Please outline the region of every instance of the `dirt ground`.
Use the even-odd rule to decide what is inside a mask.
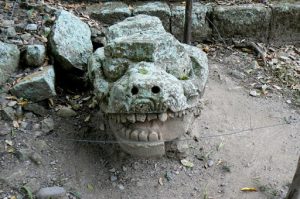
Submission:
[[[148,159],[131,157],[125,154],[112,145],[89,144],[64,140],[66,138],[83,139],[90,124],[85,126],[80,123],[84,118],[84,113],[79,117],[72,119],[63,119],[51,113],[55,123],[55,128],[52,133],[35,138],[34,133],[25,130],[10,138],[7,136],[0,140],[2,146],[6,140],[12,140],[17,149],[29,148],[35,151],[41,157],[22,160],[13,153],[2,153],[0,174],[3,187],[1,187],[0,198],[15,196],[20,196],[20,189],[24,184],[34,190],[40,187],[57,185],[65,187],[69,194],[70,198],[189,198],[243,198],[247,199],[268,198],[283,198],[292,179],[300,151],[300,118],[297,109],[290,108],[282,98],[275,95],[264,98],[249,96],[249,91],[240,85],[237,80],[228,75],[227,70],[228,63],[210,61],[210,76],[204,97],[204,108],[200,117],[196,120],[191,133],[198,141],[188,141],[191,151],[187,159],[195,165],[191,168],[186,168],[177,160],[164,157]],[[258,192],[242,192],[240,189],[245,187],[256,188]],[[38,123],[42,118],[33,117],[32,121]],[[41,163],[34,163],[37,158]],[[233,134],[221,136],[219,134]],[[94,133],[104,133],[99,131]]]
[[[299,82],[299,75],[300,55],[299,50],[289,47],[280,59],[291,61],[281,64],[275,64],[274,70],[283,70],[285,75],[291,75],[284,70],[290,70],[286,65],[295,66],[291,73],[295,76],[287,86],[276,81],[269,82],[270,70],[262,67],[256,68],[251,73],[248,66],[252,64],[254,60],[252,53],[242,53],[236,50],[227,54],[209,53],[210,76],[203,99],[203,110],[201,116],[196,119],[190,134],[193,139],[189,140],[190,153],[186,159],[194,164],[192,168],[185,167],[179,160],[165,157],[148,159],[132,157],[120,151],[116,144],[87,143],[83,140],[112,139],[110,135],[96,128],[97,121],[96,114],[97,110],[88,107],[91,100],[89,91],[76,93],[67,91],[57,86],[58,97],[54,101],[54,105],[51,109],[47,103],[41,105],[47,109],[47,113],[42,116],[38,116],[29,112],[25,112],[25,118],[20,124],[20,128],[13,128],[13,122],[0,121],[0,199],[7,199],[24,198],[24,186],[28,187],[33,194],[42,187],[61,186],[65,188],[70,198],[92,199],[97,198],[168,198],[233,199],[239,198],[244,199],[274,199],[284,198],[289,184],[292,180],[300,152],[300,109],[293,97],[300,91]],[[63,118],[58,116],[55,107],[62,104],[66,106],[69,102],[66,97],[75,101],[82,101],[83,105],[77,112],[77,117]],[[21,22],[28,14],[24,10],[16,9],[15,14]],[[54,130],[45,132],[50,124],[44,125],[45,118],[52,118],[54,122]],[[274,53],[269,53],[268,61],[280,63]],[[266,77],[267,90],[263,85],[252,84],[259,82]],[[242,192],[241,188],[255,188],[257,192]],[[251,90],[256,90],[259,95],[249,96]],[[0,103],[7,95],[0,92]],[[296,92],[289,92],[293,87]],[[28,43],[36,41],[32,39]]]

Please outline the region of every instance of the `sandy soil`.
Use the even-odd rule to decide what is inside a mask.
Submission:
[[[92,135],[105,133],[96,130],[87,126],[81,126],[80,121],[84,118],[65,119],[52,115],[55,122],[55,130],[51,134],[39,137],[34,139],[30,132],[17,135],[14,141],[19,147],[26,146],[36,151],[41,157],[42,165],[37,165],[29,160],[21,161],[15,155],[8,153],[2,153],[0,176],[8,180],[1,188],[3,197],[17,193],[21,186],[27,183],[40,187],[56,185],[63,186],[72,195],[77,193],[83,198],[229,198],[243,198],[247,199],[268,198],[282,198],[287,190],[287,185],[291,182],[300,152],[300,117],[296,110],[289,108],[282,98],[274,95],[267,98],[260,98],[248,96],[250,92],[233,80],[226,72],[226,65],[211,61],[210,66],[210,77],[204,97],[204,108],[202,114],[195,122],[191,135],[198,138],[198,142],[189,141],[191,151],[188,160],[194,163],[194,168],[186,168],[177,159],[159,158],[146,159],[131,157],[118,150],[117,146],[97,144],[86,144],[63,140],[67,138],[83,139],[90,136],[86,136],[87,132],[92,131]],[[254,187],[259,191],[246,193],[239,190],[244,187]],[[219,136],[219,134],[233,133],[233,135]],[[286,120],[292,123],[286,125]]]

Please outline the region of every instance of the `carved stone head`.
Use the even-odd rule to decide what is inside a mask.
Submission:
[[[204,52],[197,48],[183,44],[174,38],[171,34],[166,32],[163,27],[161,22],[158,18],[145,15],[136,15],[138,16],[128,18],[124,21],[110,27],[108,33],[106,46],[102,48],[97,49],[89,61],[88,66],[88,74],[93,83],[98,102],[101,110],[106,116],[109,122],[109,126],[123,149],[131,154],[149,156],[164,154],[164,142],[176,139],[186,132],[194,115],[199,113],[199,100],[203,93],[208,74],[207,58]]]

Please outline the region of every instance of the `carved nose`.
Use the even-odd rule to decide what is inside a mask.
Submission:
[[[158,86],[153,86],[151,89],[151,93],[153,94],[157,94],[161,92],[161,88]],[[140,91],[139,87],[135,86],[133,86],[131,90],[131,94],[134,95],[138,95]]]

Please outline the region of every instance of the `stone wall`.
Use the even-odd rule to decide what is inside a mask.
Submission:
[[[192,16],[193,22],[193,27],[192,31],[193,41],[200,42],[207,40],[212,40],[219,41],[237,39],[248,39],[254,41],[279,44],[286,43],[300,44],[300,3],[278,3],[273,5],[255,4],[245,4],[228,6],[209,4],[205,4],[195,1],[193,8],[193,12]],[[110,25],[125,19],[125,18],[139,14],[145,14],[159,17],[162,21],[165,29],[175,35],[176,38],[182,41],[183,35],[185,11],[185,5],[181,3],[172,1],[130,1],[130,5],[125,1],[110,1],[99,4],[93,4],[87,7],[86,12],[93,18],[105,24]]]

